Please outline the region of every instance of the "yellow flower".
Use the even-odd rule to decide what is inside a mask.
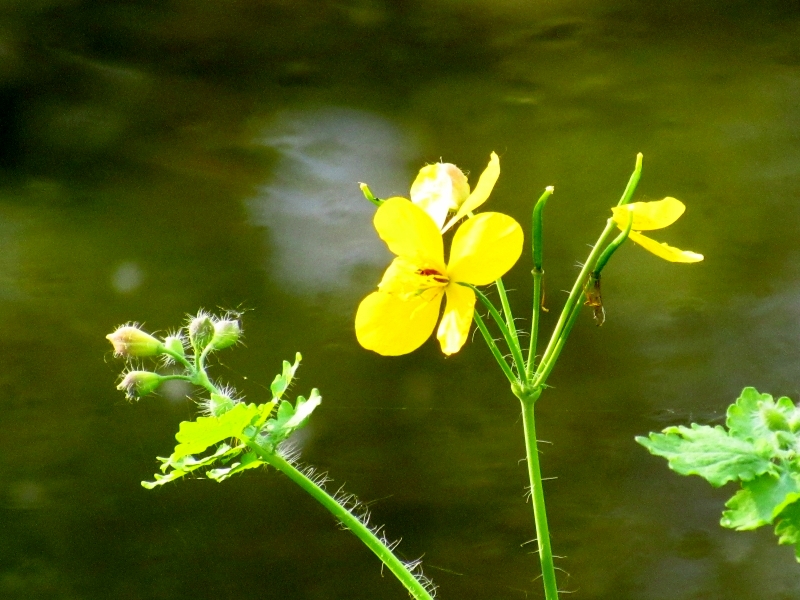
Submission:
[[[487,200],[499,176],[500,171],[499,157],[492,151],[489,164],[481,175],[475,189],[471,192],[466,176],[457,166],[449,163],[437,163],[423,167],[419,172],[411,187],[410,196],[413,203],[421,207],[435,222],[439,229],[446,231],[457,221],[482,204]],[[445,225],[446,217],[451,211],[456,213]]]
[[[638,202],[612,208],[613,219],[617,226],[624,231],[628,224],[631,214],[633,219],[629,238],[657,256],[671,262],[677,262],[690,263],[702,261],[703,255],[688,251],[684,251],[656,241],[641,234],[640,231],[660,229],[668,226],[675,222],[685,211],[685,205],[675,198],[667,197],[662,200],[649,202]]]
[[[422,208],[403,198],[390,198],[379,207],[374,218],[375,229],[396,257],[387,269],[376,291],[365,298],[359,306],[355,321],[356,335],[361,346],[383,355],[401,355],[411,352],[421,346],[434,330],[439,314],[442,297],[446,295],[447,301],[437,335],[443,352],[448,355],[457,352],[467,340],[474,310],[475,298],[473,290],[458,284],[487,285],[505,274],[520,257],[523,241],[522,229],[514,219],[501,213],[483,213],[470,219],[460,226],[453,237],[449,260],[445,263],[442,233],[436,223]]]

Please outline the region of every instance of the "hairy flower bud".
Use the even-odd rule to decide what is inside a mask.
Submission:
[[[164,341],[165,347],[172,352],[181,356],[185,356],[185,350],[182,338],[177,336],[167,336]]]
[[[163,352],[164,344],[156,338],[134,326],[122,326],[105,337],[111,342],[114,347],[115,356],[128,357],[142,357],[155,356]]]
[[[230,394],[225,393],[221,394],[211,393],[209,399],[202,400],[200,404],[202,412],[207,415],[219,417],[231,410],[237,402]]]
[[[128,398],[135,399],[151,393],[157,389],[163,380],[162,376],[152,372],[146,371],[129,371],[117,387],[118,390],[125,391]]]
[[[196,317],[192,319],[188,327],[190,341],[195,350],[199,352],[206,348],[214,336],[214,325],[210,317],[202,311]]]
[[[773,407],[762,407],[761,410],[762,415],[769,429],[773,431],[791,431],[790,425],[785,416],[781,411]]]
[[[232,346],[238,341],[241,334],[241,329],[238,320],[224,319],[214,322],[214,334],[210,344],[215,350],[223,349]]]

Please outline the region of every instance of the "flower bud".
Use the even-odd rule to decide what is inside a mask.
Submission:
[[[210,344],[215,350],[223,349],[232,346],[238,341],[241,334],[241,329],[237,320],[224,319],[214,322],[214,334]]]
[[[792,433],[798,433],[800,430],[800,414],[796,410],[795,413],[791,419],[789,419],[789,426]]]
[[[185,350],[182,338],[177,336],[169,336],[165,338],[164,343],[167,349],[178,355],[185,356]]]
[[[188,327],[189,335],[192,346],[195,348],[195,351],[201,351],[205,349],[213,338],[214,332],[214,326],[210,317],[201,311],[196,317],[192,319]]]
[[[114,347],[114,352],[116,356],[127,357],[143,357],[154,356],[160,354],[164,348],[164,344],[156,338],[134,326],[122,326],[105,337],[111,342]]]
[[[200,402],[203,413],[209,416],[214,416],[219,417],[231,410],[237,402],[227,394],[221,394],[211,393],[209,399],[205,399]]]
[[[151,393],[157,389],[163,380],[162,376],[152,372],[146,371],[129,371],[117,387],[118,390],[125,391],[128,398],[135,399]]]
[[[762,407],[761,410],[762,415],[768,427],[772,431],[791,431],[790,425],[785,416],[781,411],[773,407]]]
[[[384,201],[375,197],[366,183],[360,182],[359,186],[365,198],[377,206],[380,206]]]

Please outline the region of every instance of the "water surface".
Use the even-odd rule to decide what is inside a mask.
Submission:
[[[387,360],[358,348],[351,323],[359,299],[375,286],[389,257],[370,229],[371,206],[360,197],[357,181],[367,181],[378,195],[406,194],[418,167],[441,158],[477,175],[495,150],[504,169],[489,206],[527,223],[532,203],[546,185],[557,187],[546,213],[545,260],[549,331],[572,280],[624,186],[639,150],[646,156],[639,198],[676,196],[689,206],[679,223],[654,238],[706,254],[700,265],[667,265],[629,243],[615,258],[602,277],[607,323],[599,329],[583,314],[540,403],[538,423],[547,488],[554,547],[571,597],[601,600],[781,600],[800,597],[800,572],[790,548],[778,547],[770,531],[731,533],[717,525],[729,489],[714,490],[697,478],[679,478],[632,441],[633,437],[670,424],[717,423],[743,386],[800,399],[800,235],[800,102],[800,14],[792,3],[483,2],[93,2],[9,2],[0,11],[0,309],[3,415],[0,421],[0,596],[12,599],[349,598],[405,598],[405,593],[353,537],[338,530],[327,514],[277,473],[254,472],[222,484],[192,479],[150,493],[139,486],[173,445],[177,423],[194,413],[181,388],[131,405],[113,387],[120,367],[102,336],[129,319],[163,332],[199,307],[243,308],[247,346],[222,355],[215,374],[258,401],[283,360],[300,350],[305,359],[296,393],[318,386],[325,398],[302,442],[303,457],[365,500],[408,560],[421,556],[443,599],[540,598],[518,406],[478,341],[446,360],[432,342],[410,356]],[[518,315],[527,316],[531,298],[526,256],[506,280]]]

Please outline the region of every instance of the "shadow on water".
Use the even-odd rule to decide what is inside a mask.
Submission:
[[[368,502],[406,559],[421,557],[444,598],[539,598],[518,409],[480,343],[444,360],[432,342],[410,356],[384,360],[357,347],[351,321],[360,297],[375,286],[390,256],[369,225],[373,208],[360,195],[357,182],[366,180],[379,196],[406,195],[418,167],[444,158],[478,175],[492,150],[500,154],[503,174],[487,206],[528,223],[531,204],[547,184],[557,188],[546,212],[547,332],[581,261],[623,188],[638,150],[645,154],[642,197],[678,196],[689,210],[662,240],[705,254],[705,262],[689,267],[662,264],[630,243],[617,254],[602,278],[607,323],[597,329],[587,311],[576,328],[538,409],[543,456],[553,540],[571,597],[624,600],[783,600],[800,596],[796,562],[768,531],[734,533],[716,525],[728,490],[713,490],[698,479],[677,477],[633,442],[633,437],[672,424],[721,422],[725,408],[745,385],[798,399],[799,247],[800,15],[793,3],[576,1],[559,3],[346,1],[342,2],[128,3],[39,0],[0,7],[0,376],[0,597],[12,599],[157,599],[230,597],[388,599],[405,595],[355,539],[339,531],[325,513],[274,473],[255,473],[225,483],[188,481],[151,493],[139,486],[173,444],[176,425],[195,410],[182,388],[130,406],[113,388],[118,369],[102,336],[123,321],[137,320],[161,332],[198,307],[243,307],[247,347],[220,357],[217,374],[254,399],[262,398],[281,360],[300,350],[305,358],[297,394],[318,385],[325,399],[303,441],[304,457]],[[528,264],[526,256],[506,281],[520,316],[530,303]]]

